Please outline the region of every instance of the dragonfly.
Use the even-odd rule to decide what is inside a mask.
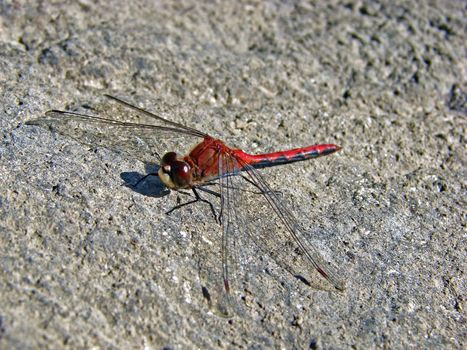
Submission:
[[[145,162],[154,163],[154,157],[159,161],[159,171],[144,176],[138,183],[151,175],[156,175],[167,189],[181,192],[191,189],[194,199],[176,206],[168,212],[198,202],[208,203],[221,230],[220,248],[216,255],[221,261],[208,268],[216,272],[206,275],[208,280],[214,278],[216,287],[209,290],[203,286],[203,294],[211,304],[214,294],[218,295],[217,308],[227,315],[230,301],[232,274],[230,270],[239,258],[235,246],[239,236],[248,235],[260,249],[296,277],[308,284],[310,279],[315,278],[313,270],[337,290],[342,291],[346,288],[332,267],[325,262],[318,250],[310,241],[306,231],[286,204],[281,193],[272,189],[259,169],[302,161],[332,154],[342,149],[334,144],[320,144],[283,151],[261,154],[249,154],[241,149],[229,147],[225,142],[197,129],[170,120],[111,95],[104,95],[126,111],[121,117],[83,114],[70,111],[50,110],[42,117],[26,122],[27,125],[35,125],[54,130],[71,137],[83,143],[128,153]],[[163,157],[157,150],[162,148],[164,139],[187,139],[198,143],[185,155],[179,155],[174,151],[166,149]],[[220,208],[217,212],[212,202],[202,197],[200,191],[206,192],[219,200]],[[137,121],[128,121],[131,113],[136,115]],[[212,186],[217,186],[217,191],[211,190]]]

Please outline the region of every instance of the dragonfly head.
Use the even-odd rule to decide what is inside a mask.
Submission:
[[[177,154],[174,152],[167,152],[162,158],[160,164],[160,168],[158,172],[159,177],[166,186],[171,189],[178,189],[191,187],[192,179],[192,169],[188,163],[184,161],[177,159]]]

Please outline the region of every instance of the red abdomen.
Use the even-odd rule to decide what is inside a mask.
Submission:
[[[248,154],[241,150],[229,148],[220,140],[207,136],[204,140],[193,149],[184,159],[194,170],[192,179],[196,182],[200,182],[242,169],[246,163],[256,168],[262,168],[294,162],[301,161],[326,155],[339,151],[342,148],[333,144],[326,144],[316,145],[284,151],[255,155]],[[220,167],[219,163],[221,158],[223,161]],[[223,173],[219,175],[219,170]]]
[[[290,163],[315,158],[322,156],[331,154],[340,150],[342,148],[334,144],[320,144],[291,150],[255,155],[251,155],[239,150],[235,151],[236,155],[255,168],[262,168]]]

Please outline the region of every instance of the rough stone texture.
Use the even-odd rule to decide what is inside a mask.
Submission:
[[[92,1],[0,1],[0,130],[0,347],[5,349],[148,348],[465,348],[466,243],[465,238],[465,116],[467,111],[465,1],[408,1],[224,2]],[[253,245],[238,247],[249,262],[233,295],[244,313],[228,319],[217,316],[208,307],[199,285],[197,240],[207,231],[221,233],[204,205],[184,208],[167,217],[164,213],[183,195],[156,196],[121,185],[147,171],[144,164],[121,153],[90,147],[58,134],[22,124],[52,108],[88,111],[106,104],[101,95],[110,93],[228,140],[252,152],[331,142],[344,146],[342,153],[321,159],[262,171],[275,188],[284,192],[313,234],[311,240],[329,261],[338,267],[348,289],[342,294],[311,288],[285,272]]]

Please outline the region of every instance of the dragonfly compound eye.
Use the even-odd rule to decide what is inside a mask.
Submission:
[[[169,188],[174,189],[186,188],[190,187],[192,179],[192,171],[190,166],[186,162],[178,160],[175,152],[167,152],[162,158],[160,164],[160,168],[158,172],[159,177],[164,184]]]
[[[174,161],[171,165],[171,171],[170,176],[174,184],[179,188],[184,188],[189,187],[192,181],[192,172],[190,166],[186,162],[182,161]]]
[[[167,152],[162,158],[160,163],[161,167],[163,167],[167,165],[171,166],[173,162],[177,161],[177,154],[174,152]]]

